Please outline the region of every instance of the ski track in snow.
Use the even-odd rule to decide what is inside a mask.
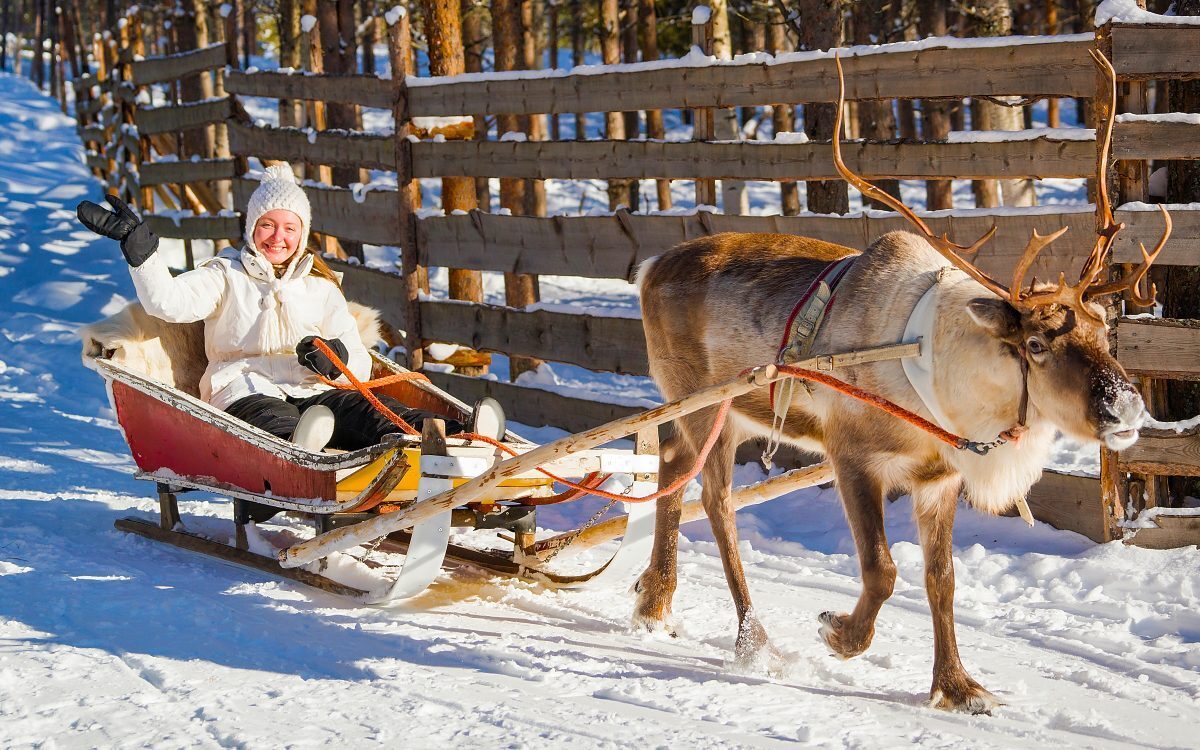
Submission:
[[[102,194],[86,170],[71,122],[25,80],[0,74],[0,296],[7,310],[0,323],[0,745],[6,747],[284,747],[332,744],[342,746],[467,747],[779,747],[796,744],[829,747],[1194,747],[1200,724],[1200,563],[1194,550],[1159,552],[1090,543],[1074,534],[962,510],[955,534],[958,637],[967,669],[1007,704],[990,718],[944,713],[924,707],[932,660],[932,635],[916,533],[907,498],[888,506],[888,531],[899,572],[895,593],[880,614],[875,645],[863,657],[843,662],[829,656],[817,636],[817,613],[852,608],[859,587],[853,547],[834,489],[796,493],[740,514],[741,545],[758,613],[787,659],[781,679],[741,670],[731,663],[734,617],[712,536],[702,522],[685,526],[675,611],[678,638],[629,630],[632,599],[626,590],[562,591],[460,571],[445,572],[425,594],[389,608],[371,608],[116,532],[114,519],[157,512],[152,486],[131,479],[132,465],[98,377],[80,366],[74,330],[134,298],[117,246],[83,230],[73,219],[75,202]],[[220,498],[185,495],[181,509],[201,525],[228,524],[229,504]],[[584,520],[595,506],[583,503],[541,514],[541,526],[562,529]],[[756,466],[742,466],[739,484],[763,478]],[[530,430],[531,437],[550,440],[555,430]]]

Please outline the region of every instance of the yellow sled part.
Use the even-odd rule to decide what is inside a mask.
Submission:
[[[337,482],[337,491],[340,496],[360,493],[389,462],[395,451],[388,451]],[[408,467],[391,494],[410,495],[416,492],[420,476],[420,449],[416,447],[404,447],[403,451]],[[503,481],[499,486],[510,489],[514,495],[525,496],[544,493],[531,493],[530,489],[541,488],[549,489],[553,482],[548,477],[537,476],[533,477],[517,477]],[[456,487],[469,481],[469,478],[455,478],[451,481]]]

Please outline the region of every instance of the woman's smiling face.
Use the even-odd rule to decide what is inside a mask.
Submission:
[[[298,215],[285,209],[274,209],[263,214],[256,223],[253,236],[256,249],[273,265],[281,265],[287,262],[297,250],[303,225]]]

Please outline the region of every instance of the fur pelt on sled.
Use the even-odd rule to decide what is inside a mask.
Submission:
[[[82,356],[85,366],[94,358],[109,359],[152,379],[199,398],[199,384],[207,365],[204,344],[204,322],[181,324],[165,322],[146,313],[141,304],[135,302],[108,318],[85,326],[79,331],[83,346]],[[356,321],[361,338],[368,348],[381,338],[380,319],[378,310],[348,301],[349,311]]]

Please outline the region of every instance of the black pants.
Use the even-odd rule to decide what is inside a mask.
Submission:
[[[285,400],[260,394],[247,396],[231,404],[226,411],[231,415],[284,439],[290,439],[301,414],[305,409],[318,404],[328,407],[335,415],[335,428],[329,447],[345,450],[354,450],[379,443],[385,434],[400,432],[399,428],[356,391],[338,390],[331,389],[306,398],[289,397]],[[409,408],[393,397],[381,395],[380,400],[392,411],[419,431],[425,418],[442,418],[432,412]],[[455,420],[446,419],[446,433],[451,434],[463,431],[463,424]]]

